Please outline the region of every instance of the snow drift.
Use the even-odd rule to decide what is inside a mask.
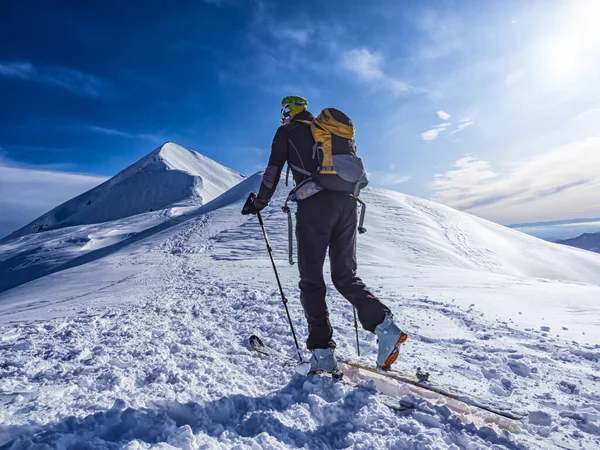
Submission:
[[[220,195],[243,179],[242,175],[217,163],[206,157],[171,142],[167,142],[121,172],[100,185],[60,205],[3,239],[5,241],[33,233],[78,225],[101,223],[124,218],[150,211],[163,209],[168,206],[200,206]]]

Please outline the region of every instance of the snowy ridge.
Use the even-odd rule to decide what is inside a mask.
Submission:
[[[273,359],[261,359],[247,348],[246,339],[252,334],[260,335],[268,345],[293,357],[293,343],[257,219],[239,215],[248,193],[258,188],[261,174],[256,174],[202,207],[174,216],[153,212],[101,224],[64,228],[14,239],[0,245],[0,278],[13,278],[25,266],[63,258],[62,269],[0,293],[0,422],[0,447],[17,448],[48,445],[59,449],[86,445],[92,448],[242,448],[475,449],[600,448],[600,399],[597,388],[600,365],[600,255],[548,243],[431,202],[380,189],[366,189],[368,233],[358,238],[359,272],[391,309],[410,336],[396,365],[403,371],[428,370],[437,384],[451,386],[486,400],[516,403],[529,413],[516,435],[454,415],[447,405],[412,399],[416,409],[408,415],[394,414],[374,396],[322,377],[303,378]],[[297,288],[297,268],[287,265],[287,222],[280,208],[287,190],[282,186],[263,215],[300,342],[306,338],[306,328]],[[372,365],[377,346],[371,333],[360,330],[361,358],[356,357],[352,309],[326,281],[330,314],[340,357]],[[121,241],[95,250],[83,250],[93,225],[95,232],[111,236],[111,229],[137,233]],[[84,252],[83,260],[73,263],[73,253]]]
[[[95,224],[124,218],[150,211],[163,209],[168,206],[201,206],[218,196],[242,180],[243,176],[233,170],[226,168],[204,156],[173,143],[167,142],[121,172],[100,185],[60,205],[3,239],[4,242],[19,237],[38,232],[79,225]]]
[[[382,189],[367,189],[364,195],[369,207],[368,221],[373,231],[361,236],[364,245],[370,247],[373,251],[365,251],[364,257],[383,264],[387,261],[467,269],[515,276],[540,278],[596,284],[600,284],[600,258],[594,254],[578,252],[525,234],[511,229],[430,201]]]

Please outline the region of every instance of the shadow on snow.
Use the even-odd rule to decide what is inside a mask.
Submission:
[[[360,409],[372,401],[368,392],[361,390],[352,390],[341,399],[336,397],[335,389],[318,390],[324,399],[336,403],[329,405],[318,404],[310,398],[312,391],[304,389],[305,377],[295,375],[287,386],[280,390],[262,397],[251,397],[239,394],[224,397],[202,405],[195,402],[182,403],[176,402],[159,403],[152,408],[134,409],[126,406],[124,401],[117,400],[111,409],[81,418],[69,416],[56,423],[29,426],[25,425],[0,426],[0,450],[23,448],[119,448],[128,441],[137,440],[152,444],[167,442],[175,444],[181,427],[188,425],[194,435],[203,434],[218,439],[222,436],[228,440],[237,437],[254,438],[263,432],[290,446],[317,448],[339,448],[348,446],[347,437],[355,428],[352,423]],[[307,408],[307,413],[316,414],[321,425],[313,431],[306,431],[283,424],[273,413],[284,413],[295,405]],[[333,385],[334,381],[326,378],[325,383]]]

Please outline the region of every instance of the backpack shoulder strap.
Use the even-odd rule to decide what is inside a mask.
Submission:
[[[290,163],[288,157],[286,176],[286,187],[289,183],[289,173],[291,169],[308,177],[312,177],[312,173],[304,169]],[[299,119],[292,122],[286,126],[288,132],[296,129],[302,124],[312,126],[314,122],[307,120],[303,120]],[[288,138],[288,142],[298,151],[295,146],[293,142]]]

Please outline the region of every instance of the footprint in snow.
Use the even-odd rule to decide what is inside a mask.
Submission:
[[[529,377],[532,370],[529,365],[519,360],[511,359],[507,363],[512,372],[519,376],[527,378]]]

